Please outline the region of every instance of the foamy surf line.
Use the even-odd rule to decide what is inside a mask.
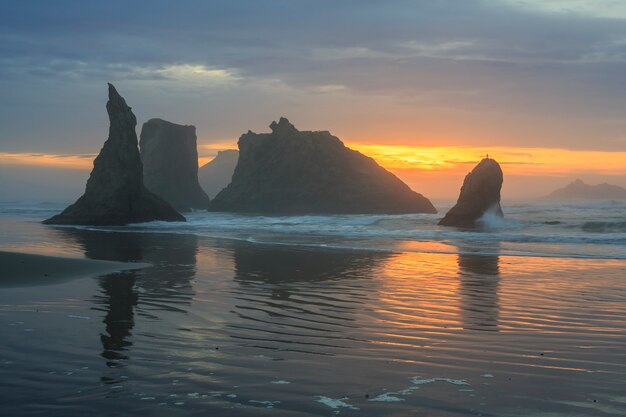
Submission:
[[[494,249],[492,243],[541,243],[550,244],[554,243],[571,244],[569,241],[563,242],[548,240],[540,242],[510,241],[492,236],[480,242],[473,239],[469,236],[455,239],[451,239],[444,235],[439,239],[408,240],[400,238],[390,239],[392,244],[382,248],[381,241],[376,245],[358,245],[359,241],[353,236],[340,236],[347,240],[341,243],[318,242],[314,243],[288,240],[282,241],[277,239],[287,236],[300,236],[307,239],[311,238],[338,237],[334,235],[300,235],[292,233],[278,233],[270,239],[264,239],[254,236],[236,236],[227,234],[222,230],[193,230],[189,228],[175,229],[170,223],[167,228],[162,228],[163,222],[151,222],[153,223],[133,224],[126,226],[106,227],[84,226],[53,226],[56,227],[106,233],[124,233],[193,235],[204,238],[219,240],[236,241],[259,245],[348,251],[386,253],[416,253],[450,255],[501,256],[529,258],[591,259],[598,260],[626,260],[626,253],[622,256],[615,254],[558,252],[528,248],[516,250],[505,248]],[[437,243],[449,247],[444,249],[437,249],[415,246],[416,243]],[[469,250],[454,250],[455,246],[467,247],[472,246]],[[478,232],[481,237],[488,234],[487,232]],[[589,242],[575,242],[584,244]],[[486,246],[481,248],[481,243]],[[601,248],[596,248],[602,253]],[[467,232],[455,232],[461,234]]]

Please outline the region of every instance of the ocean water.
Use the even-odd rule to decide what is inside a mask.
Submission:
[[[153,415],[157,416],[626,416],[626,203],[609,201],[592,203],[519,202],[505,205],[505,220],[487,217],[477,231],[437,227],[438,215],[364,216],[248,216],[195,212],[186,224],[156,223],[109,228],[43,226],[39,222],[62,208],[56,205],[0,204],[0,249],[95,259],[151,263],[148,268],[42,286],[0,289],[0,415],[15,416]],[[444,213],[449,202],[437,205]]]

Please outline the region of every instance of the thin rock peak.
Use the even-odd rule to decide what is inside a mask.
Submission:
[[[115,100],[119,98],[123,98],[120,95],[117,91],[113,84],[109,83],[107,83],[108,87],[108,94],[109,100]]]
[[[126,104],[125,100],[118,92],[115,87],[111,83],[107,83],[108,85],[108,99],[107,108],[108,109],[110,116],[112,112],[125,112],[132,109]]]
[[[130,109],[131,108],[130,106],[126,104],[126,100],[117,92],[117,90],[113,84],[109,83],[106,84],[109,86],[109,102],[113,103],[118,105],[118,106],[122,104]]]

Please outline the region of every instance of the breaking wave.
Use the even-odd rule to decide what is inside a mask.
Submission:
[[[586,232],[593,233],[626,233],[626,221],[618,222],[608,222],[594,221],[592,222],[587,222],[582,225],[582,230]]]
[[[184,223],[156,222],[119,227],[82,227],[87,229],[147,233],[163,233],[192,234],[207,238],[241,240],[262,244],[284,245],[398,252],[406,251],[448,253],[468,252],[482,254],[501,254],[522,256],[579,257],[626,259],[626,222],[623,215],[626,204],[616,203],[597,203],[570,205],[548,205],[542,202],[532,202],[504,207],[504,219],[492,212],[485,213],[476,229],[464,230],[436,225],[447,207],[439,207],[439,214],[377,215],[315,215],[281,216],[249,215],[198,211],[186,214],[188,222]],[[10,204],[0,206],[0,216],[23,216],[35,219],[51,216],[58,207]]]

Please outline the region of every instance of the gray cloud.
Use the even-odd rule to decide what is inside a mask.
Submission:
[[[280,114],[288,114],[311,128],[328,129],[356,138],[369,130],[352,125],[368,123],[371,132],[386,132],[389,124],[416,131],[425,128],[439,136],[485,144],[612,149],[626,149],[622,139],[626,128],[626,21],[622,18],[607,18],[610,2],[596,2],[598,14],[574,8],[578,2],[556,1],[546,8],[545,3],[501,0],[375,1],[192,1],[175,4],[163,0],[146,2],[11,2],[4,6],[0,23],[0,150],[92,152],[99,148],[107,128],[103,109],[104,81],[115,81],[143,121],[155,115],[197,125],[203,141],[230,140],[249,128],[261,129]]]

